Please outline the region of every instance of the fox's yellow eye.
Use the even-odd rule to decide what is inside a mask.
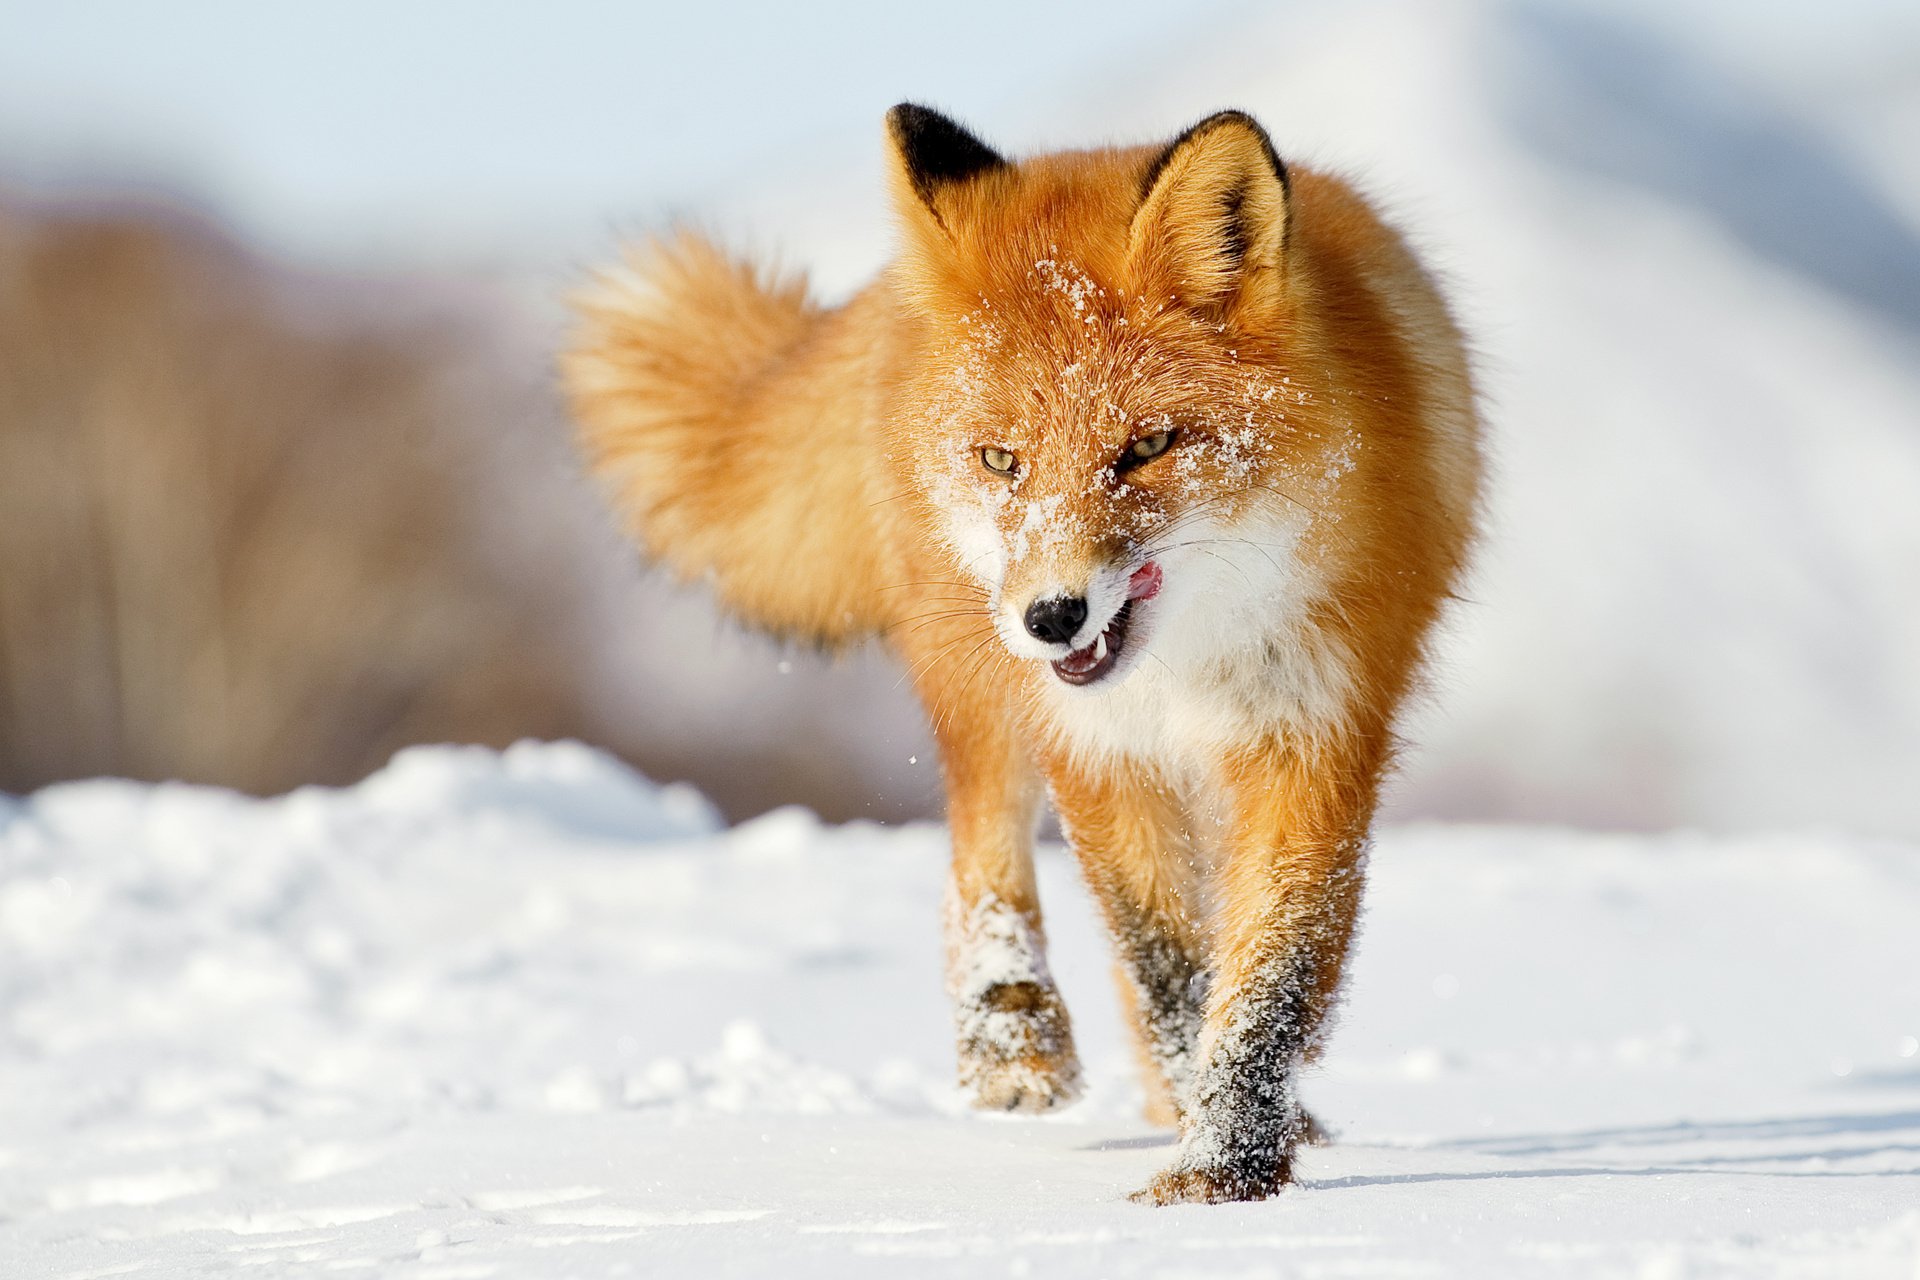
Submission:
[[[1175,429],[1170,429],[1137,439],[1117,458],[1113,468],[1115,475],[1122,475],[1165,453],[1173,442],[1177,433]]]
[[[1166,450],[1172,441],[1173,435],[1172,431],[1164,431],[1137,440],[1129,447],[1129,453],[1133,458],[1144,461],[1158,456]]]
[[[1009,451],[994,447],[985,447],[980,450],[981,461],[988,469],[1001,474],[1011,474],[1017,466],[1017,458]]]

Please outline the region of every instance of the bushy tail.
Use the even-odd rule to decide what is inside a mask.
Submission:
[[[579,326],[560,364],[589,462],[650,554],[685,580],[710,582],[724,605],[755,626],[795,638],[828,643],[870,634],[878,627],[880,571],[868,479],[873,466],[869,438],[857,426],[869,381],[862,376],[864,355],[828,313],[807,301],[804,281],[771,281],[691,233],[643,245],[575,300]]]

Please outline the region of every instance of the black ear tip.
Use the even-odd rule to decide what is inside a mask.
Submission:
[[[1150,165],[1142,183],[1142,193],[1149,191],[1172,156],[1188,143],[1222,128],[1237,128],[1252,134],[1264,152],[1274,173],[1284,188],[1290,188],[1290,178],[1286,166],[1279,156],[1268,132],[1250,113],[1237,109],[1225,109],[1214,113],[1193,124],[1174,139]]]
[[[1207,126],[1231,123],[1240,125],[1259,132],[1265,132],[1251,113],[1235,108],[1228,108],[1214,113],[1201,122],[1201,126]]]
[[[1182,140],[1189,139],[1222,127],[1237,127],[1253,134],[1272,160],[1277,170],[1282,167],[1270,136],[1267,131],[1251,113],[1237,109],[1226,109],[1215,113],[1196,123],[1182,135]]]
[[[926,118],[939,114],[914,102],[900,102],[886,112],[885,119],[890,133],[897,139],[901,139],[923,126]]]
[[[886,119],[889,131],[923,197],[940,183],[962,180],[985,171],[1005,167],[1007,161],[961,125],[940,112],[913,102],[903,102],[888,110]]]
[[[887,113],[889,123],[898,126],[911,127],[932,120],[947,120],[940,112],[919,103],[908,101],[902,101],[891,108]]]

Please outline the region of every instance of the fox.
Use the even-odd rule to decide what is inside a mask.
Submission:
[[[896,253],[874,281],[837,307],[684,229],[646,238],[578,291],[560,375],[587,464],[648,556],[753,628],[827,650],[876,639],[892,646],[929,718],[941,765],[952,849],[943,933],[961,1089],[978,1108],[1038,1112],[1076,1100],[1082,1085],[1070,1018],[1049,966],[1032,854],[1043,804],[1050,805],[1105,926],[1148,1093],[1147,1118],[1179,1126],[1172,1158],[1133,1199],[1157,1205],[1258,1200],[1292,1182],[1299,1147],[1316,1135],[1297,1082],[1323,1045],[1362,900],[1372,823],[1404,703],[1422,689],[1427,650],[1474,546],[1482,483],[1481,429],[1466,342],[1435,280],[1400,234],[1342,177],[1282,161],[1267,130],[1245,111],[1218,111],[1162,143],[1005,157],[947,114],[905,102],[884,118]]]

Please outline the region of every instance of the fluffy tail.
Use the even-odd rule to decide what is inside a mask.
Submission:
[[[878,628],[879,550],[868,477],[874,464],[868,436],[859,427],[871,383],[865,351],[836,314],[808,302],[803,281],[769,281],[695,235],[686,234],[642,246],[575,301],[580,326],[560,365],[589,462],[650,554],[684,580],[707,580],[725,606],[750,623],[785,636],[826,644],[868,635]]]

